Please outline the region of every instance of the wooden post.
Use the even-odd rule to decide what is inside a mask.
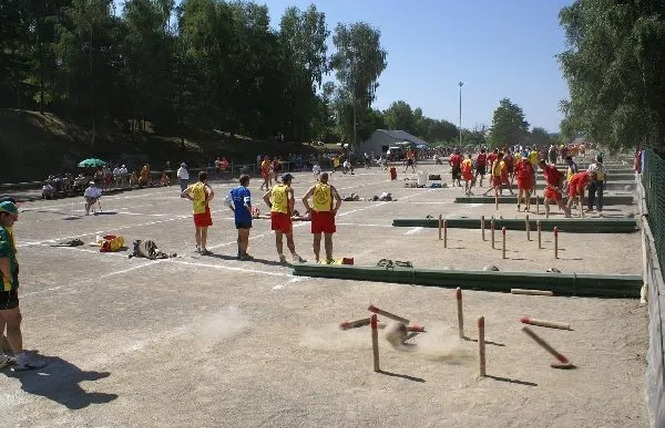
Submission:
[[[442,221],[442,216],[440,213],[439,217],[438,226],[438,239],[441,240],[442,238],[442,227],[443,219]]]
[[[554,227],[553,233],[554,235],[554,253],[555,259],[558,259],[558,227]]]
[[[464,328],[463,313],[463,309],[462,292],[460,287],[457,287],[455,292],[456,296],[457,303],[458,319],[458,324],[459,338],[462,339],[464,338]]]
[[[447,248],[447,219],[443,221],[443,232],[444,248]]]
[[[537,225],[538,243],[538,249],[542,249],[542,241],[541,230],[542,232],[541,220],[537,220]]]
[[[373,314],[370,318],[371,330],[371,335],[373,354],[373,366],[374,372],[380,372],[379,355],[378,332],[377,314]]]
[[[506,259],[506,226],[502,227],[502,259]]]
[[[530,221],[528,213],[526,216],[525,222],[525,226],[527,241],[531,241],[530,232]]]
[[[484,241],[486,240],[485,231],[485,217],[483,216],[481,216],[481,226],[482,240]]]
[[[478,328],[478,333],[479,355],[479,376],[482,377],[486,376],[486,363],[485,340],[485,320],[484,316],[479,317],[477,322]]]
[[[493,219],[492,219],[490,224],[491,228],[491,244],[493,250],[495,247],[495,224]]]

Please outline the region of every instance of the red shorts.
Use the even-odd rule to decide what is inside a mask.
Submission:
[[[501,187],[502,185],[502,181],[501,177],[493,176],[492,179],[492,186],[495,187]]]
[[[570,198],[574,198],[576,196],[584,193],[584,185],[582,182],[582,185],[577,184],[569,186],[568,192]]]
[[[325,212],[313,211],[311,218],[311,233],[324,233],[331,234],[336,232],[335,217],[332,212]]]
[[[544,191],[544,197],[547,199],[553,200],[557,202],[561,201],[562,200],[562,196],[561,192],[558,191],[553,189],[547,188]]]
[[[292,225],[292,221],[291,217],[287,214],[282,213],[278,212],[271,212],[271,230],[280,231],[287,234],[292,232],[293,228]]]
[[[517,181],[517,185],[518,189],[531,190],[532,190],[533,186],[532,182],[531,177],[525,178],[520,178],[518,177]]]
[[[194,223],[196,227],[208,227],[212,225],[212,220],[209,206],[205,208],[205,212],[204,213],[194,214]]]

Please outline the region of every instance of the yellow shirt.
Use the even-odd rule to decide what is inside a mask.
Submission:
[[[504,165],[506,164],[502,161],[495,160],[493,165],[492,168],[492,175],[496,177],[500,177],[501,176],[502,164]]]
[[[322,212],[330,212],[332,209],[332,192],[330,186],[322,183],[318,183],[315,187],[313,193],[313,205],[314,210]]]
[[[271,195],[272,203],[271,212],[275,212],[284,214],[288,214],[289,210],[288,203],[288,187],[284,185],[277,185],[272,188]]]
[[[533,166],[534,165],[538,165],[540,158],[539,152],[535,151],[532,151],[529,156],[529,159]]]
[[[201,182],[197,182],[189,186],[190,192],[193,199],[193,210],[194,214],[201,214],[205,212],[207,204],[206,197],[205,184]]]

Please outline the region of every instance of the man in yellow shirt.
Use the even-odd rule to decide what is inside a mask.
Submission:
[[[335,217],[338,210],[341,205],[342,200],[337,191],[333,186],[328,184],[328,173],[319,174],[318,183],[311,187],[301,199],[306,209],[311,215],[311,231],[313,235],[313,249],[317,263],[320,259],[321,234],[324,234],[325,241],[326,263],[332,263],[333,259],[333,248],[332,235],[336,232]],[[313,207],[309,204],[308,199],[313,196]],[[336,201],[333,207],[333,199]]]
[[[537,173],[536,175],[537,167],[536,167],[540,162],[540,153],[535,146],[529,153],[528,158],[529,156],[530,163],[534,166],[533,171],[534,171],[532,179],[533,187],[533,193],[536,198],[537,196],[537,189],[536,185],[537,181]]]
[[[286,235],[287,246],[292,255],[294,263],[303,263],[307,260],[302,259],[296,252],[293,236],[293,228],[291,216],[294,212],[295,201],[294,192],[291,186],[293,175],[286,173],[281,178],[281,183],[276,185],[270,190],[263,195],[263,199],[270,208],[271,218],[271,229],[275,231],[276,247],[280,263],[286,264],[287,260],[283,253],[283,236]]]
[[[206,247],[207,241],[207,228],[212,225],[212,221],[209,203],[214,197],[214,192],[212,188],[208,183],[208,176],[205,171],[201,171],[198,175],[199,181],[189,186],[181,193],[181,197],[188,199],[193,201],[193,213],[195,228],[196,252],[202,255],[213,255]]]

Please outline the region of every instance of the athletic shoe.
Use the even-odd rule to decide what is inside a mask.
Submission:
[[[8,356],[5,354],[1,354],[0,357],[0,369],[1,369],[9,365],[15,364],[15,358]]]
[[[296,263],[306,263],[307,261],[297,254],[294,254],[293,257],[293,262]]]
[[[240,259],[242,261],[250,261],[254,260],[254,257],[245,252],[241,254]]]
[[[200,252],[200,254],[205,256],[209,256],[213,255],[213,252],[206,249],[202,249]]]
[[[285,255],[281,254],[279,256],[279,263],[282,264],[286,264],[288,263]]]

